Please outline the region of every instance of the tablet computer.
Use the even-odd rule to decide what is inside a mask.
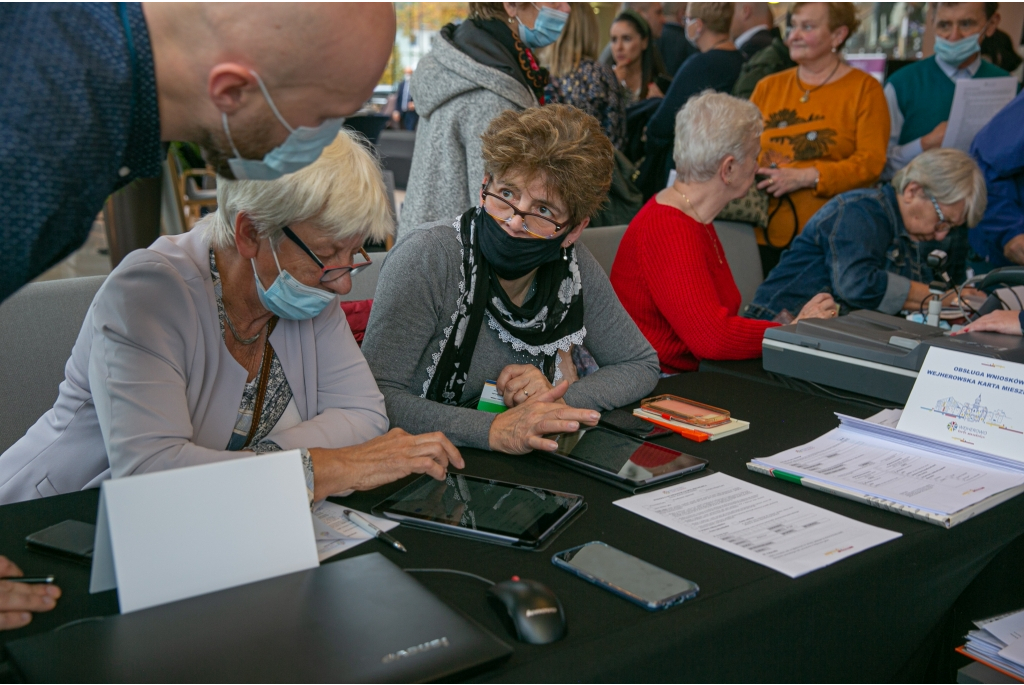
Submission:
[[[583,496],[454,473],[450,473],[443,482],[424,475],[371,509],[374,515],[389,518],[410,526],[517,547],[537,548],[583,506]]]
[[[612,431],[598,426],[560,435],[554,438],[558,444],[557,450],[547,455],[567,465],[622,484],[634,488],[641,488],[666,480],[702,470],[708,461],[669,448]]]

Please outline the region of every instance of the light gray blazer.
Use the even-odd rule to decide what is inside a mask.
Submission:
[[[252,452],[226,451],[237,415],[248,372],[231,357],[221,335],[209,264],[209,243],[203,222],[187,234],[159,238],[150,248],[130,253],[105,281],[90,307],[69,360],[56,404],[0,457],[0,504],[96,487],[104,479],[251,456]],[[275,433],[272,439],[284,449],[347,446],[361,443],[386,432],[389,426],[383,398],[336,302],[310,321],[280,320],[270,339],[289,382],[302,423]]]

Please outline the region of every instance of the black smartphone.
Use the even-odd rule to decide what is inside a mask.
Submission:
[[[66,520],[57,524],[31,534],[25,538],[26,546],[29,550],[78,562],[87,565],[91,564],[95,535],[95,525],[73,520]]]
[[[665,609],[695,597],[700,590],[697,584],[599,541],[595,541],[555,554],[552,558],[553,564],[650,611]]]
[[[611,430],[644,440],[671,435],[673,431],[644,420],[625,410],[615,409],[602,414],[598,424]]]

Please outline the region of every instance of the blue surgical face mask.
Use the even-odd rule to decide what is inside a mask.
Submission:
[[[541,48],[552,44],[559,38],[568,18],[569,14],[547,7],[539,8],[539,13],[533,29],[530,29],[519,19],[519,32],[520,38],[529,48]]]
[[[276,118],[289,131],[289,135],[283,143],[266,154],[262,160],[251,160],[242,158],[231,136],[226,113],[222,113],[222,122],[224,130],[235,156],[227,161],[231,170],[237,180],[274,180],[286,174],[295,172],[315,162],[319,157],[323,149],[335,140],[344,121],[344,117],[325,120],[315,128],[305,127],[293,128],[284,119],[276,107],[260,76],[254,71],[250,70]]]
[[[283,319],[296,320],[304,320],[314,318],[335,300],[336,294],[302,284],[288,272],[281,269],[276,252],[271,248],[280,274],[268,289],[264,289],[256,269],[255,260],[251,260],[254,271],[258,296],[262,304],[269,311]]]
[[[969,36],[954,42],[949,41],[938,36],[935,37],[934,51],[937,58],[952,66],[958,66],[980,51],[980,39],[982,33]]]

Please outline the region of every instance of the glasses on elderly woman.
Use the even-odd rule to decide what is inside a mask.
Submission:
[[[939,222],[936,224],[935,229],[938,232],[943,232],[951,230],[953,226],[953,223],[945,217],[944,213],[941,209],[937,199],[931,195],[928,196],[935,210]]]
[[[320,283],[329,283],[337,280],[350,273],[354,275],[366,267],[371,265],[372,261],[362,246],[353,255],[353,264],[349,266],[326,266],[287,225],[281,229],[287,237],[301,248],[321,269]],[[362,257],[362,261],[356,261],[357,255]]]
[[[556,238],[558,233],[566,227],[567,223],[558,223],[553,218],[536,213],[523,212],[506,199],[487,190],[490,180],[482,185],[482,193],[484,197],[484,209],[497,221],[507,223],[515,216],[522,218],[524,230],[533,237],[548,240]],[[500,192],[512,193],[506,189]]]

